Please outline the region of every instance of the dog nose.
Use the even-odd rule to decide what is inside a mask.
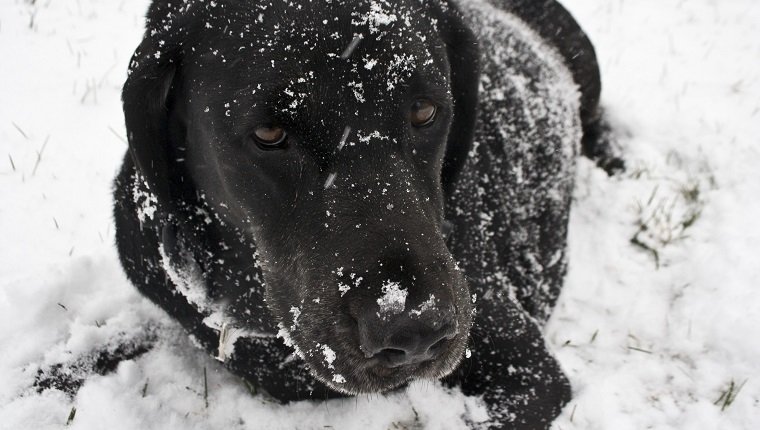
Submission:
[[[377,313],[358,318],[360,347],[367,358],[375,359],[382,365],[388,367],[397,367],[405,365],[419,363],[437,358],[443,351],[447,340],[452,339],[457,333],[457,324],[453,310],[437,311],[433,317],[410,314],[398,315],[387,321],[377,317]]]

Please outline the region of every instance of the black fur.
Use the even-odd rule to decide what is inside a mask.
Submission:
[[[38,393],[50,389],[62,391],[71,397],[75,395],[87,379],[94,374],[104,375],[114,371],[122,361],[136,359],[151,349],[156,341],[156,331],[146,326],[142,335],[137,338],[130,338],[121,334],[110,343],[85,355],[76,357],[72,362],[64,363],[57,363],[39,368],[35,376],[33,386]]]
[[[117,241],[122,264],[135,286],[182,324],[206,350],[224,360],[230,370],[282,401],[391,390],[415,378],[441,378],[487,400],[493,427],[546,428],[570,397],[569,384],[547,349],[539,330],[557,298],[565,270],[565,245],[575,147],[580,145],[582,127],[588,136],[598,127],[599,75],[593,48],[571,16],[556,1],[491,1],[493,6],[519,17],[555,49],[551,54],[527,32],[494,19],[485,2],[377,1],[383,14],[374,14],[369,1],[275,2],[220,0],[215,3],[153,1],[145,37],[135,53],[122,94],[130,148],[115,185]],[[367,336],[382,336],[392,346],[402,331],[413,337],[437,326],[451,309],[446,323],[457,329],[441,340],[432,359],[391,368],[359,347]],[[420,310],[399,329],[399,319],[376,310],[385,288],[393,283],[407,293],[404,311]],[[419,130],[408,125],[408,106],[422,96],[439,106],[434,124]],[[263,150],[250,137],[260,125],[278,125],[289,131],[285,148]],[[222,330],[239,335],[229,356],[218,350]],[[347,59],[340,56],[359,32],[365,36]],[[580,94],[565,90],[564,73],[580,87]],[[588,137],[583,153],[602,153]],[[345,132],[349,137],[345,146],[338,147]]]

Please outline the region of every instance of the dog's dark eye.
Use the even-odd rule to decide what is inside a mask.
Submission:
[[[428,126],[434,122],[437,110],[436,106],[432,101],[425,99],[417,99],[412,105],[410,111],[410,121],[413,126],[420,127]]]
[[[270,149],[278,147],[282,145],[288,135],[283,128],[277,127],[262,126],[256,129],[253,136],[256,143],[265,148]]]

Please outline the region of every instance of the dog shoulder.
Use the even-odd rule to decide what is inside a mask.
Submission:
[[[521,19],[559,52],[567,66],[571,71],[574,79],[581,91],[582,102],[581,114],[584,125],[593,121],[598,117],[598,107],[601,90],[601,83],[598,63],[593,45],[574,17],[557,0],[489,0],[501,9],[513,14]]]

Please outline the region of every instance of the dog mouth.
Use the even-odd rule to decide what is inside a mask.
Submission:
[[[443,371],[438,358],[415,363],[399,364],[390,363],[385,360],[376,358],[369,358],[359,365],[352,366],[344,371],[340,370],[345,367],[337,364],[334,371],[330,370],[324,376],[314,366],[310,366],[312,374],[335,390],[349,394],[385,392],[395,389],[415,379],[434,379],[448,374],[451,370]]]
[[[303,319],[305,315],[300,316],[301,325],[297,330],[287,333],[288,339],[305,362],[312,376],[336,391],[352,395],[367,393],[388,392],[416,379],[438,379],[450,373],[458,364],[464,354],[464,345],[467,336],[460,331],[437,342],[430,349],[430,354],[408,359],[408,352],[398,349],[388,348],[373,354],[364,351],[361,345],[358,327],[345,324],[335,324],[336,329],[324,331],[322,336],[317,335],[318,330],[311,330],[307,323],[308,319]],[[351,317],[346,315],[337,318],[341,321],[352,321]]]
[[[401,384],[414,378],[420,373],[424,373],[424,368],[429,365],[424,362],[412,364],[390,364],[383,360],[373,358],[368,361],[364,371],[372,377],[376,378],[380,381],[385,381],[388,385],[388,389],[392,389]]]

